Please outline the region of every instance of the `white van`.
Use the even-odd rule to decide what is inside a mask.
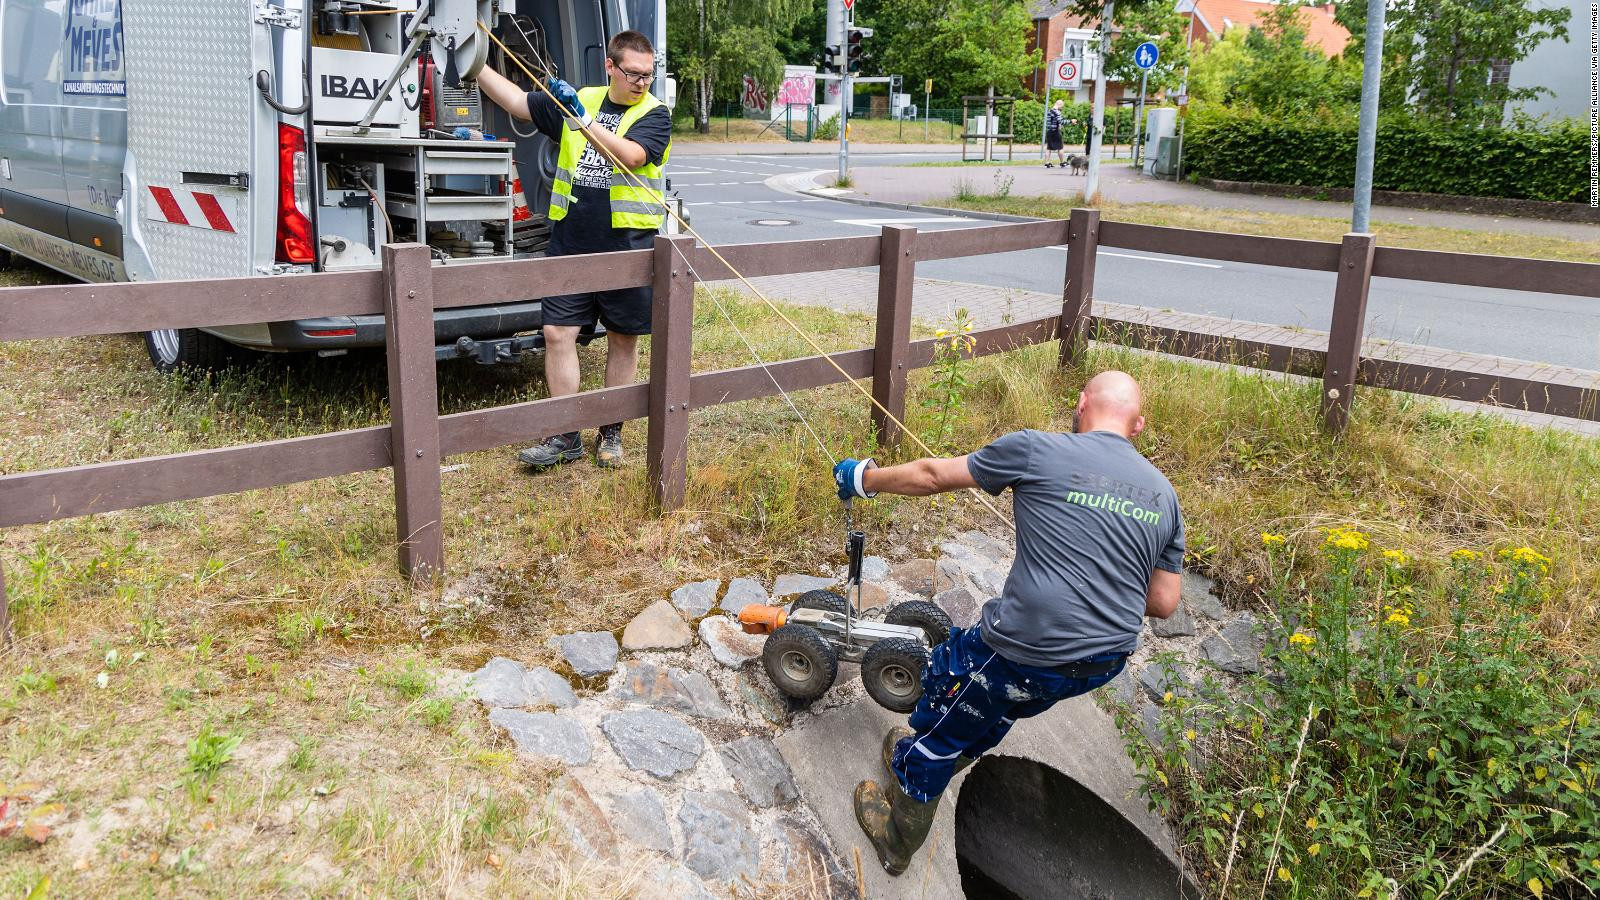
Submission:
[[[470,77],[486,61],[517,80],[516,70],[477,28],[483,21],[519,56],[539,61],[575,84],[602,84],[606,36],[630,27],[651,36],[664,65],[664,0],[0,0],[0,248],[89,282],[213,278],[377,267],[378,248],[389,240],[427,243],[442,266],[540,253],[549,235],[544,215],[555,155],[549,142],[482,99]],[[384,343],[381,315],[152,332],[145,340],[157,368],[220,365],[233,344],[260,350],[335,353]],[[435,316],[440,359],[461,355],[491,363],[533,346],[540,319],[538,301],[439,311]]]

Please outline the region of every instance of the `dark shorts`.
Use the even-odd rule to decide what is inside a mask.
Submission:
[[[1053,151],[1058,150],[1062,150],[1064,147],[1061,131],[1047,131],[1045,136],[1047,149]]]
[[[608,332],[625,335],[647,335],[651,332],[652,310],[652,288],[647,286],[616,290],[552,296],[543,300],[543,325],[588,326],[600,321]]]

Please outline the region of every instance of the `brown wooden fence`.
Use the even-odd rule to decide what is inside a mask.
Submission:
[[[909,340],[915,263],[1068,244],[1061,314],[975,333],[978,356],[1060,339],[1062,364],[1071,363],[1090,338],[1159,352],[1322,377],[1324,422],[1336,432],[1347,423],[1355,384],[1600,420],[1600,391],[1582,387],[1360,357],[1368,289],[1373,276],[1600,297],[1600,265],[1375,247],[1372,235],[1349,234],[1339,243],[1204,232],[1102,221],[1096,210],[1075,210],[1070,219],[923,233],[891,225],[879,236],[724,246],[725,266],[686,236],[658,237],[653,250],[448,267],[433,267],[427,248],[417,245],[385,246],[379,271],[165,283],[56,286],[0,289],[0,342],[346,315],[385,314],[392,424],[256,444],[0,476],[0,528],[276,486],[392,466],[400,568],[416,578],[443,572],[441,458],[619,421],[648,417],[647,468],[653,500],[663,511],[677,508],[684,499],[690,411],[745,400],[839,383],[845,378],[821,356],[691,375],[691,333],[695,283],[732,277],[729,265],[749,277],[875,266],[880,270],[875,346],[830,355],[849,378],[872,378],[874,399],[903,419],[908,371],[931,364],[935,342]],[[649,382],[442,416],[438,415],[432,310],[653,284],[655,325]],[[1091,315],[1095,261],[1100,246],[1337,273],[1328,349],[1319,351],[1150,326]],[[901,437],[886,415],[874,410],[873,422],[886,445]],[[0,629],[9,634],[8,609],[0,602]]]

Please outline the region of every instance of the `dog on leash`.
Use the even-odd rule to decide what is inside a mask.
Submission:
[[[1088,160],[1086,156],[1080,155],[1070,155],[1067,160],[1067,167],[1071,174],[1077,175],[1086,173],[1088,165]]]

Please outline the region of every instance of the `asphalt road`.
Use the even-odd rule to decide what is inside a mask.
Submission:
[[[1373,337],[1588,369],[1600,369],[1600,301],[1531,291],[1521,292],[1376,278],[1370,295],[1368,334]],[[768,183],[776,177],[835,168],[834,157],[789,155],[710,157],[683,155],[670,166],[674,191],[685,199],[694,228],[714,245],[874,234],[884,223],[906,223],[926,231],[994,224],[984,221],[906,212],[794,195]],[[1101,249],[1096,274],[1097,299],[1271,324],[1327,331],[1335,277],[1330,273]],[[919,264],[920,276],[1036,291],[1060,292],[1066,255],[1064,248],[1044,248],[1030,251]],[[941,158],[924,154],[855,155],[852,165],[887,165]]]

